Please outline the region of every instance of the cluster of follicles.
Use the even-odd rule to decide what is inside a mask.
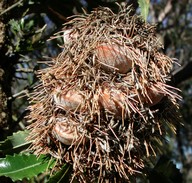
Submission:
[[[49,154],[58,159],[60,163],[68,163],[72,165],[73,169],[73,178],[80,182],[129,182],[142,172],[147,162],[162,151],[163,140],[167,134],[167,131],[175,131],[175,126],[178,122],[177,113],[177,100],[181,97],[177,94],[176,89],[167,84],[169,81],[169,76],[173,63],[172,59],[160,52],[162,46],[155,34],[155,27],[144,22],[141,18],[135,15],[132,17],[130,8],[124,8],[120,7],[119,13],[115,14],[109,8],[101,8],[94,11],[90,14],[81,15],[74,17],[68,22],[64,26],[63,30],[54,37],[62,37],[64,41],[63,50],[60,54],[49,63],[49,67],[39,71],[38,75],[40,81],[31,95],[30,101],[28,121],[31,123],[29,127],[30,132],[29,139],[33,141],[31,149],[38,155],[43,154]]]

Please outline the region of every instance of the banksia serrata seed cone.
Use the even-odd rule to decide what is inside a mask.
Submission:
[[[149,24],[145,23],[137,16],[130,16],[130,8],[122,8],[121,6],[119,13],[115,15],[109,8],[101,8],[87,15],[77,16],[64,25],[63,32],[64,43],[62,52],[52,62],[50,67],[39,71],[39,76],[41,83],[36,88],[30,99],[31,103],[28,121],[31,122],[29,139],[33,140],[32,149],[37,155],[42,154],[50,154],[55,157],[60,159],[60,162],[67,162],[73,165],[73,175],[80,182],[101,182],[105,181],[112,182],[128,182],[143,170],[146,161],[149,161],[150,157],[160,153],[162,149],[161,145],[169,127],[172,131],[176,131],[174,126],[178,123],[177,105],[177,101],[180,97],[175,91],[176,89],[166,84],[173,62],[171,58],[159,52],[161,45],[155,35],[155,28]]]

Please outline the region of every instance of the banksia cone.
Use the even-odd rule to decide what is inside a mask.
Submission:
[[[52,64],[47,68],[39,71],[40,84],[36,88],[30,98],[30,113],[28,117],[30,133],[29,139],[33,140],[32,149],[37,155],[42,154],[49,154],[60,159],[60,162],[73,164],[73,177],[80,182],[101,182],[105,181],[112,182],[128,182],[139,174],[144,170],[146,162],[149,162],[151,157],[161,152],[163,139],[169,130],[176,131],[174,126],[178,123],[177,106],[177,100],[181,97],[176,93],[176,89],[166,84],[173,62],[171,58],[159,52],[162,46],[155,35],[155,27],[143,22],[139,17],[130,15],[130,8],[121,8],[118,14],[113,13],[109,8],[100,8],[90,14],[80,15],[72,19],[64,25],[62,36],[64,40],[63,50],[56,58],[52,60]]]

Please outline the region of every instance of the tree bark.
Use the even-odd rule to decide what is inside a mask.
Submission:
[[[2,59],[1,58],[0,67],[0,128],[3,128],[7,126],[7,106],[6,95],[3,88],[3,83],[4,71],[2,67],[1,66]],[[3,20],[1,17],[0,22],[0,53],[2,53],[2,48],[4,44],[5,32],[5,26],[3,22]],[[0,12],[4,11],[3,10],[3,1],[0,1]],[[1,55],[0,57],[2,57],[2,54],[0,54]]]
[[[0,140],[3,140],[8,133],[9,127],[11,123],[11,105],[9,101],[8,102],[8,98],[11,94],[11,81],[10,79],[12,74],[11,74],[10,70],[12,67],[9,61],[10,61],[6,55],[5,37],[6,33],[6,22],[5,24],[4,19],[1,15],[0,20]],[[5,3],[6,5],[5,1],[1,0],[0,1],[0,12],[1,12],[6,8]]]

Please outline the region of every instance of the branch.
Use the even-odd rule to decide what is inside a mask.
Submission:
[[[171,2],[172,4],[172,0],[169,0],[166,5],[162,12],[159,14],[158,18],[158,22],[162,22],[168,13],[171,12],[172,6]]]
[[[175,86],[188,79],[191,77],[192,77],[192,61],[189,62],[183,66],[173,72],[172,75],[171,80],[173,85],[175,85]]]
[[[2,12],[0,13],[0,17],[1,16],[14,8],[20,5],[21,5],[23,0],[21,0],[16,3],[12,5],[6,9]]]

